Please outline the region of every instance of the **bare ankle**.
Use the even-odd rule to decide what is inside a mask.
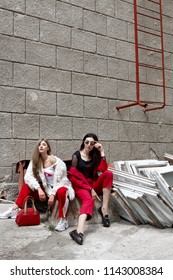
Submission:
[[[14,204],[12,208],[14,210],[18,209],[20,207],[16,204]]]

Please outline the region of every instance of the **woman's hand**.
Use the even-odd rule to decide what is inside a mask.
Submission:
[[[38,189],[38,193],[40,201],[45,201],[46,199],[46,195],[42,189],[41,187],[39,188]]]
[[[93,188],[91,191],[91,195],[94,200],[98,199],[98,201],[101,201],[99,197]]]
[[[51,206],[49,207],[53,206],[54,202],[54,195],[51,195],[48,200],[48,206]]]
[[[103,145],[101,143],[97,142],[96,142],[94,146],[94,147],[100,151],[101,155],[101,156],[105,156],[104,151]]]

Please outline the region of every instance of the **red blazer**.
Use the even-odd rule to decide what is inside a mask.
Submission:
[[[92,184],[94,180],[91,178],[86,179],[84,175],[80,172],[78,171],[76,167],[73,167],[71,166],[69,171],[68,174],[69,179],[71,182],[76,192],[77,192],[77,189],[82,189],[91,190],[92,188]],[[96,180],[98,177],[98,172],[102,172],[106,171],[108,167],[107,163],[105,159],[101,159],[100,165],[94,170],[94,175],[96,176]]]

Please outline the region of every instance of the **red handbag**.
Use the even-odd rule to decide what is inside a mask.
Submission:
[[[28,226],[39,225],[40,223],[40,215],[38,211],[35,206],[34,201],[35,200],[31,197],[30,196],[26,197],[24,204],[24,208],[19,211],[18,213],[15,221],[18,225],[19,226]],[[28,204],[27,206],[28,200],[31,200],[32,202],[32,208],[28,208]]]

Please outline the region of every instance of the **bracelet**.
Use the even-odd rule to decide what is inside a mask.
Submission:
[[[106,159],[106,157],[105,156],[101,156],[101,159]]]

